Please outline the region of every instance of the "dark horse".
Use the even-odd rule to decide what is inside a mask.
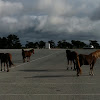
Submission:
[[[0,53],[1,65],[1,72],[2,70],[2,63],[4,63],[4,72],[5,70],[5,63],[7,67],[7,72],[9,72],[9,67],[11,67],[11,65],[15,65],[12,63],[12,55],[9,53]],[[9,62],[9,66],[8,65]]]
[[[66,54],[68,63],[69,66],[69,60],[72,64],[73,61],[74,65],[74,70],[78,69],[77,70],[77,77],[80,72],[80,75],[82,71],[81,70],[80,66],[78,53],[74,51],[66,50]],[[68,70],[68,67],[67,68]],[[72,69],[72,68],[71,67],[71,69]]]
[[[97,58],[99,58],[100,56],[100,50],[98,50],[96,51],[89,54],[90,55],[79,54],[79,57],[80,67],[83,65],[90,65],[90,70],[89,74],[91,75],[95,75],[93,73],[93,68],[96,62]],[[79,70],[77,70],[78,76],[79,74]]]
[[[27,62],[29,62],[30,58],[30,57],[32,54],[33,53],[34,55],[34,49],[28,50],[30,51],[25,51],[27,50],[22,49],[22,52],[23,62],[25,62],[25,58],[27,58]]]
[[[71,65],[73,61],[74,66],[74,70],[76,70],[76,58],[78,54],[76,53],[78,52],[67,50],[66,49],[66,54],[68,65],[70,64]],[[67,71],[69,68],[69,66],[67,66]],[[72,70],[72,67],[71,68]]]

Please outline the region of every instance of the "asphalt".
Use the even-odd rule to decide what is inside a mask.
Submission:
[[[87,65],[83,65],[82,68],[82,76],[81,74],[78,78],[76,75],[76,71],[71,70],[70,68],[71,64],[69,67],[69,70],[66,70],[67,66],[67,62],[65,53],[65,49],[49,49],[51,50],[45,49],[35,49],[35,54],[31,56],[30,62],[23,63],[21,53],[21,49],[0,49],[0,52],[8,52],[12,54],[12,61],[16,65],[10,68],[10,72],[3,72],[5,71],[0,72],[0,100],[99,100],[100,96],[100,66],[99,68],[100,62],[100,61],[99,57],[94,67],[94,76],[90,76],[89,73],[89,66]],[[84,49],[75,49],[72,51],[76,51],[79,53],[88,54],[94,51],[97,51],[94,49],[88,49],[90,50]]]

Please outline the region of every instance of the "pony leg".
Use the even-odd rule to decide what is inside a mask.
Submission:
[[[4,63],[4,72],[5,70],[5,61]]]
[[[91,68],[90,66],[90,71],[89,75],[93,75],[92,76],[94,75],[93,70],[93,66],[94,66],[93,64]]]
[[[94,75],[93,70],[93,69],[95,62],[93,62],[91,70],[91,75],[93,76]]]
[[[90,71],[89,75],[93,75],[92,76],[94,75],[93,70],[94,65],[93,63],[91,68],[90,66]]]
[[[93,70],[94,64],[95,64],[97,59],[95,57],[94,60],[92,64],[92,75],[94,75]]]
[[[74,68],[73,71],[76,70],[75,66],[75,62],[74,64]]]
[[[69,69],[69,65],[67,65],[67,71]]]
[[[25,63],[25,59],[24,57],[24,61]]]
[[[91,73],[92,77],[94,75],[93,70],[93,68]]]
[[[92,63],[90,68],[91,70],[91,75],[93,76],[94,75],[93,70],[94,64],[96,63],[96,59],[95,57]]]
[[[77,74],[78,77],[80,73],[81,75],[82,73],[81,66],[82,66],[77,60],[76,64]]]
[[[92,77],[94,75],[93,71],[94,63],[95,65],[97,58],[96,60],[95,56],[92,63],[91,72]]]
[[[76,66],[77,76],[79,76],[79,68],[78,63]]]
[[[30,56],[29,58],[29,63],[30,61]]]
[[[90,63],[90,70],[89,75],[91,75],[92,71],[91,72],[92,68]]]
[[[7,64],[6,62],[7,68],[7,72],[9,72],[8,62]]]
[[[29,57],[27,57],[27,62],[29,62]]]
[[[27,63],[28,61],[28,56],[27,58]]]
[[[1,72],[2,70],[2,61],[1,63]]]
[[[70,61],[70,64],[72,70],[72,61]]]
[[[79,66],[76,66],[77,72],[77,76],[79,76],[80,71],[78,67]]]
[[[73,61],[74,65],[74,69],[72,70],[76,70],[76,64],[74,60]]]
[[[25,62],[25,58],[23,58],[23,64]]]
[[[66,62],[68,62],[67,65],[67,71],[69,68],[69,60]]]

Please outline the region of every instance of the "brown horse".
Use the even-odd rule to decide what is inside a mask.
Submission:
[[[93,72],[93,68],[96,62],[97,58],[99,58],[100,56],[100,50],[96,50],[98,51],[93,52],[88,55],[80,54],[79,57],[80,67],[83,65],[90,65],[90,73],[88,74],[93,75],[94,75]],[[79,72],[77,70],[77,72],[79,76]]]
[[[74,65],[74,69],[73,70],[76,70],[76,58],[78,54],[76,53],[78,52],[67,50],[66,51],[67,62],[68,64],[67,65],[71,64],[69,65],[72,65],[72,61]],[[67,66],[67,71],[69,68],[69,66]],[[72,67],[70,68],[72,69]]]
[[[30,60],[30,56],[32,55],[33,52],[34,55],[34,49],[32,49],[28,51],[26,51],[22,49],[22,52],[23,62],[25,62],[25,58],[27,58],[27,62],[31,61]]]
[[[78,53],[75,51],[66,50],[66,55],[68,64],[69,66],[69,60],[72,64],[73,61],[74,65],[74,70],[78,69],[77,70],[77,76],[80,72],[81,75],[81,70],[80,66]],[[67,69],[68,71],[68,66]],[[71,68],[72,70],[72,67]]]
[[[12,55],[9,53],[0,53],[1,65],[1,72],[2,70],[2,63],[4,63],[4,72],[5,70],[5,63],[7,67],[7,72],[9,72],[9,67],[11,67],[11,65],[15,65],[12,63]],[[8,65],[9,62],[9,66]]]

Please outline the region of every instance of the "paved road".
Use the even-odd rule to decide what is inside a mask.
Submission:
[[[82,66],[82,71],[83,71],[82,75],[78,77],[76,76],[76,72],[69,69],[70,70],[66,71],[66,63],[67,63],[65,55],[65,51],[64,49],[62,50],[56,49],[58,50],[44,50],[40,49],[42,50],[35,50],[35,54],[31,56],[31,61],[28,63],[23,63],[22,61],[21,50],[0,50],[0,52],[8,52],[12,53],[13,57],[13,61],[16,66],[12,67],[10,70],[10,72],[0,72],[0,100],[99,100],[100,96],[100,66],[99,68],[100,63],[100,59],[98,59],[95,65],[94,72],[95,75],[93,76],[89,76],[89,66]],[[81,53],[88,54],[96,50],[92,49],[94,50],[74,50],[76,51],[79,53]]]

